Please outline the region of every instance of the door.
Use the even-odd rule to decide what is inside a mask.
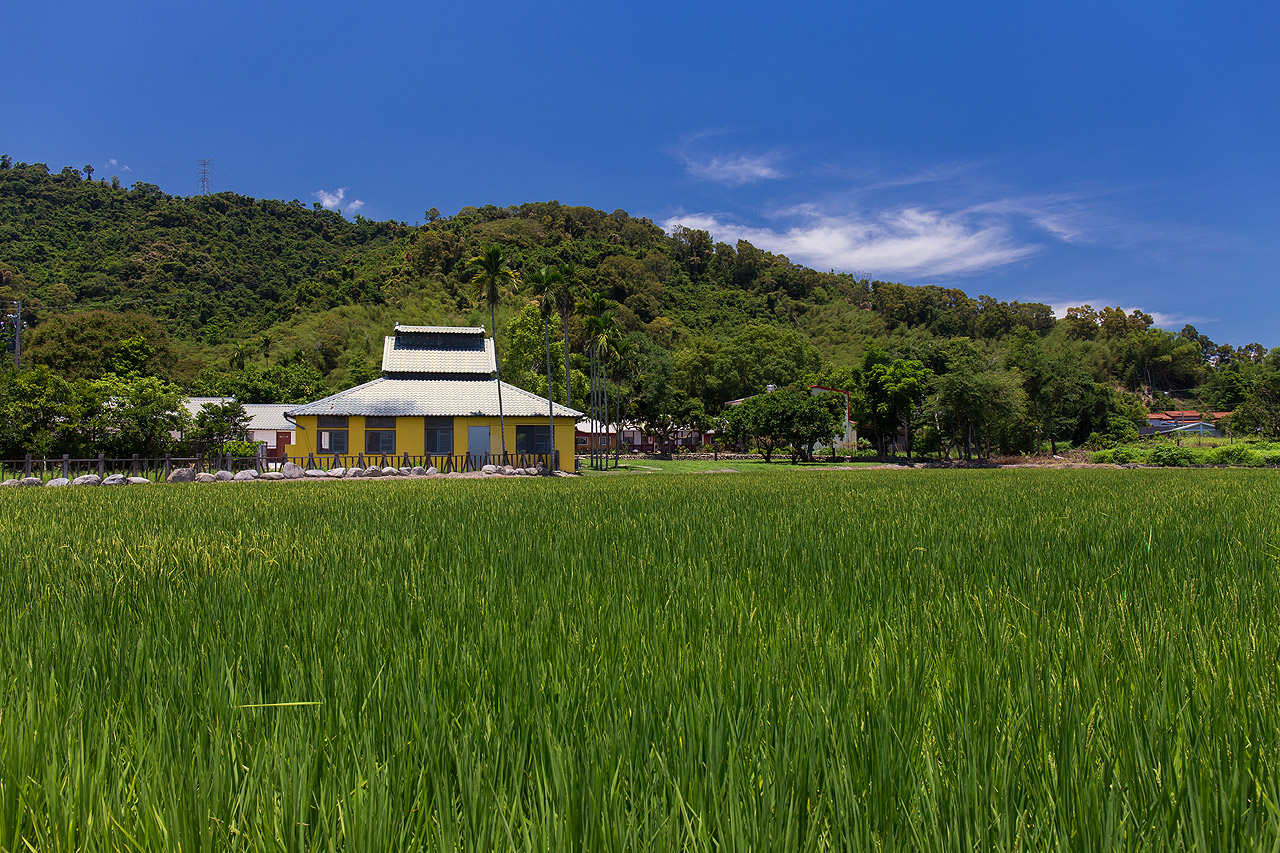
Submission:
[[[468,426],[468,455],[469,467],[477,469],[488,463],[491,448],[490,426]]]

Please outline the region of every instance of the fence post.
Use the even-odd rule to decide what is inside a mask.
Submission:
[[[62,454],[61,475],[64,479],[68,478],[69,472],[69,454]]]
[[[307,465],[307,469],[309,470],[314,468],[314,453],[310,452],[308,455]]]
[[[204,469],[204,458],[203,453],[198,453],[196,457],[196,464],[195,469],[198,473]]]
[[[97,458],[98,476],[101,477],[105,476],[105,454],[99,453]]]
[[[131,459],[131,476],[137,476],[139,468],[139,458],[138,454],[134,453]]]
[[[31,467],[32,458],[30,454],[26,454],[24,462],[24,476],[29,477],[31,476],[32,466]]]
[[[171,460],[170,453],[166,452],[164,456],[164,469],[163,471],[166,482],[171,471]]]

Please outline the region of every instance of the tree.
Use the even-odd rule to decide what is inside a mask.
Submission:
[[[473,257],[467,264],[476,271],[472,277],[472,283],[480,287],[482,297],[490,308],[495,352],[495,369],[498,382],[498,396],[501,444],[504,462],[506,460],[505,419],[502,398],[502,386],[499,360],[497,349],[496,305],[500,302],[504,286],[514,287],[517,280],[515,273],[508,267],[508,259],[500,246],[496,244],[489,244],[480,255]]]
[[[543,266],[526,273],[525,280],[536,297],[543,328],[544,346],[546,358],[546,391],[550,432],[554,451],[554,414],[551,375],[551,346],[549,329],[555,313],[555,290],[563,278],[559,270]]]
[[[907,458],[911,459],[911,418],[913,413],[922,406],[932,372],[918,360],[896,359],[887,364],[880,363],[872,364],[866,374],[864,389],[864,405],[874,406],[878,415],[889,417],[897,424],[901,424],[905,440]]]
[[[234,344],[229,362],[231,367],[238,370],[243,370],[249,355],[249,349],[243,341],[239,341]]]
[[[47,365],[64,378],[97,378],[109,372],[150,374],[165,373],[174,360],[168,334],[155,319],[141,314],[120,314],[102,311],[89,311],[75,314],[55,315],[38,324],[23,341],[24,360],[29,359],[32,365]]]
[[[172,434],[183,432],[189,416],[181,403],[185,395],[181,388],[155,377],[107,375],[88,383],[88,391],[91,402],[88,421],[96,446],[110,457],[122,458],[134,453],[148,457],[159,456],[172,446]]]
[[[563,325],[565,377],[566,406],[572,408],[572,381],[569,357],[569,334],[568,323],[577,301],[577,292],[580,286],[579,271],[575,264],[568,262],[559,266],[559,280],[554,287],[554,297]]]
[[[222,403],[205,404],[194,416],[191,427],[186,431],[186,439],[198,453],[209,454],[221,452],[227,442],[242,442],[248,440],[249,430],[249,418],[241,403],[233,399]]]

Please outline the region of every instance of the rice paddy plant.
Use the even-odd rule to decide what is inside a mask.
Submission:
[[[1271,471],[994,471],[804,471],[791,476],[664,477],[39,490],[0,493],[0,850],[12,850],[1275,850],[1280,841],[1280,698],[1277,693],[1280,544],[1280,482]]]

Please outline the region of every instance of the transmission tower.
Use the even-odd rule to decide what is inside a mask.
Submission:
[[[202,195],[208,195],[209,191],[211,158],[197,160],[199,169],[198,173],[200,186]]]

